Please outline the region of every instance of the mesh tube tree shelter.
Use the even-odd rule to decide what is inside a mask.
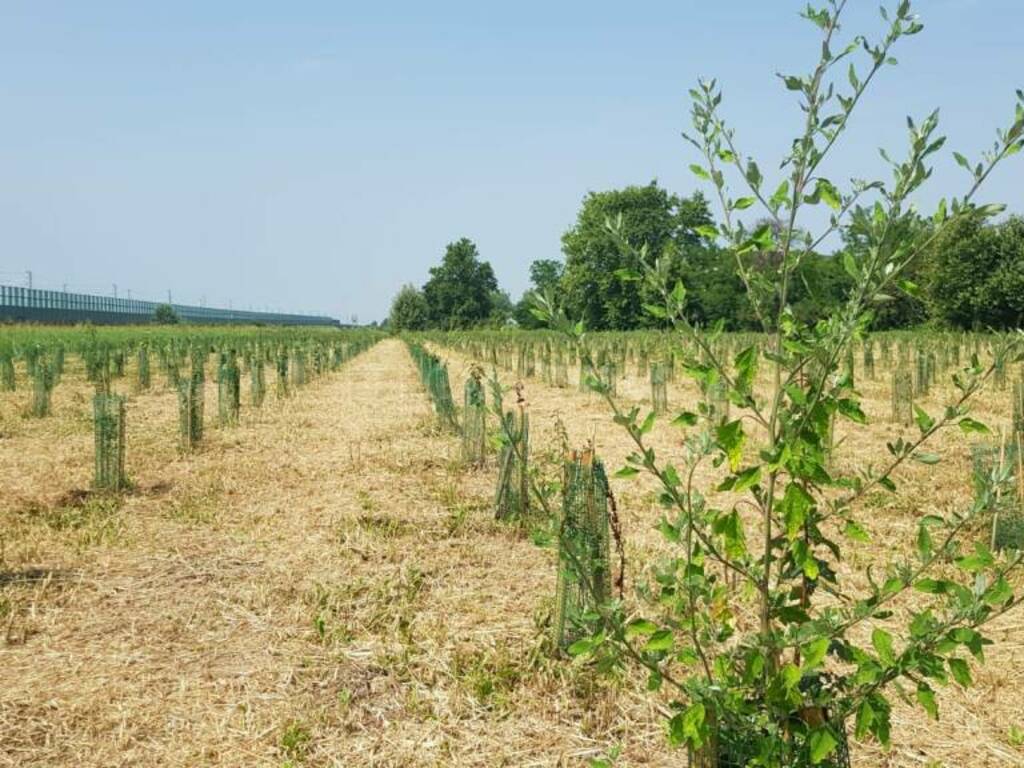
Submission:
[[[291,365],[292,371],[292,383],[295,388],[301,388],[307,383],[306,362],[306,353],[304,349],[300,348],[296,348],[293,352]]]
[[[187,452],[194,450],[202,441],[204,424],[204,380],[195,374],[190,377],[179,382],[178,388],[179,404],[179,422],[180,444],[182,451]]]
[[[94,484],[97,489],[108,490],[120,490],[127,485],[124,466],[126,443],[125,434],[126,412],[124,396],[102,393],[97,393],[93,400],[94,412],[95,468]]]
[[[289,361],[288,351],[283,347],[278,350],[276,361],[276,394],[279,400],[289,396],[289,379],[288,375]]]
[[[974,444],[971,449],[972,471],[975,499],[984,503],[987,512],[991,515],[988,544],[993,551],[1024,550],[1024,487],[1024,457],[1021,450],[1020,436],[1014,432],[1008,437],[1002,434],[998,441],[984,441]],[[987,492],[992,486],[997,489],[995,493]]]
[[[482,383],[482,370],[475,366],[465,384],[462,435],[462,455],[465,462],[478,467],[484,463],[486,454],[486,405],[485,392]]]
[[[0,347],[0,391],[15,391],[16,387],[16,377],[15,368],[13,360],[13,351],[8,344]]]
[[[667,413],[669,408],[668,403],[667,378],[665,364],[658,362],[650,364],[650,380],[652,391],[652,407],[654,412],[659,415]]]
[[[433,403],[438,420],[442,428],[459,431],[454,402],[452,397],[447,367],[443,361],[420,345],[408,343],[408,349],[418,368],[421,380]]]
[[[241,394],[240,375],[234,352],[232,351],[222,355],[221,361],[218,369],[218,412],[221,425],[234,425],[238,423],[239,418]]]
[[[447,367],[441,363],[432,367],[429,374],[428,387],[432,395],[438,418],[442,426],[458,430],[454,402],[452,397]]]
[[[913,375],[906,365],[901,362],[893,371],[892,378],[892,414],[891,418],[892,422],[906,426],[912,424],[914,419],[914,386]]]
[[[136,382],[138,391],[144,391],[149,389],[151,385],[151,374],[149,358],[149,351],[147,345],[143,343],[139,347],[137,351],[137,378]]]
[[[54,373],[48,361],[44,360],[37,360],[33,368],[32,376],[33,390],[33,396],[31,408],[31,415],[38,418],[46,417],[51,411],[51,396],[55,381]]]
[[[499,454],[499,470],[495,501],[495,518],[499,520],[525,519],[529,512],[529,418],[524,408],[520,407],[517,411],[509,411],[502,417],[504,424],[502,432],[505,437]]]
[[[265,398],[266,391],[264,362],[261,356],[257,355],[252,358],[249,365],[250,387],[250,399],[252,407],[257,408],[261,408]]]
[[[583,617],[611,598],[612,591],[609,512],[608,506],[609,488],[603,465],[595,456],[592,449],[572,453],[566,458],[563,470],[563,499],[558,541],[558,568],[555,604],[551,627],[553,648],[563,650],[587,632]]]

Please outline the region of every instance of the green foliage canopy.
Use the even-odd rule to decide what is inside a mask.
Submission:
[[[393,300],[389,316],[389,325],[393,332],[426,330],[429,326],[429,308],[423,293],[411,284],[403,286]]]
[[[620,235],[636,248],[646,245],[653,253],[665,254],[673,260],[676,271],[682,270],[686,257],[706,247],[696,228],[713,224],[706,200],[698,193],[689,198],[680,198],[652,182],[645,186],[629,186],[624,189],[589,193],[584,200],[575,225],[563,235],[562,242],[566,263],[561,283],[567,311],[582,319],[591,329],[627,329],[653,326],[652,318],[643,310],[643,304],[651,299],[639,285],[621,282],[616,275],[622,270],[638,270],[635,258],[623,252],[607,225],[607,221],[622,219]]]
[[[962,328],[977,327],[1001,329],[1019,327],[1024,323],[1024,218],[1013,217],[999,224],[987,225],[977,220],[964,220],[937,238],[926,266],[929,306],[934,317],[943,323]]]
[[[488,262],[480,260],[477,246],[467,238],[448,244],[441,264],[430,269],[430,277],[422,290],[428,307],[430,326],[444,329],[463,329],[472,327],[487,321],[491,314],[493,306],[493,292],[497,291],[498,285],[493,269]]]
[[[171,305],[165,303],[157,306],[154,311],[153,320],[154,323],[164,325],[177,324],[179,321],[179,317]]]

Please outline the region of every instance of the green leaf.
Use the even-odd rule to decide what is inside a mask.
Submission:
[[[683,717],[683,731],[685,736],[690,743],[698,746],[701,742],[701,728],[705,722],[706,712],[704,705],[700,702],[695,702],[688,708]]]
[[[915,404],[914,409],[916,422],[922,434],[927,432],[934,426],[935,422],[923,409],[916,405]]]
[[[972,679],[969,666],[965,660],[956,657],[947,659],[948,666],[953,677],[959,685],[965,688],[969,688],[972,684]]]
[[[703,742],[704,725],[706,714],[704,705],[700,702],[695,702],[684,712],[675,714],[669,722],[669,741],[672,746],[678,747],[685,743],[698,748]]]
[[[931,594],[944,594],[948,591],[949,585],[948,581],[928,578],[921,578],[914,583],[914,588],[922,593]]]
[[[790,483],[786,488],[783,498],[780,504],[780,512],[785,523],[787,537],[791,540],[795,540],[802,531],[808,510],[812,507],[814,500],[802,487],[795,483]]]
[[[676,306],[683,307],[686,296],[686,290],[685,286],[682,282],[677,280],[669,297],[672,299]]]
[[[818,667],[824,662],[829,646],[829,639],[826,637],[822,637],[802,646],[803,668],[806,671],[812,670]]]
[[[594,648],[594,643],[590,638],[585,638],[572,643],[567,650],[569,655],[574,657],[579,656],[583,656],[592,652]]]
[[[846,523],[844,530],[844,534],[852,540],[864,543],[870,542],[870,537],[865,529],[859,524],[851,520]]]
[[[781,676],[784,688],[788,691],[791,690],[796,690],[802,677],[799,667],[791,663],[787,663],[781,670]]]
[[[623,282],[636,282],[640,280],[642,276],[634,270],[627,268],[621,268],[614,271],[613,274],[616,278]]]
[[[762,179],[762,175],[756,163],[752,160],[748,162],[748,163],[745,173],[745,178],[752,187],[756,189],[760,186]]]
[[[858,282],[860,278],[860,271],[852,253],[848,251],[843,253],[842,260],[843,266],[848,275]]]
[[[986,604],[995,606],[1004,604],[1013,597],[1013,591],[1007,580],[1003,577],[999,577],[995,582],[983,595],[983,599]]]
[[[736,210],[744,210],[750,208],[756,201],[754,197],[744,197],[733,201],[732,207]]]
[[[614,476],[618,478],[628,479],[638,475],[640,471],[637,468],[629,466],[624,466],[616,472]]]
[[[858,402],[847,398],[837,401],[837,408],[841,415],[854,422],[860,424],[867,424],[867,419],[866,415],[861,408]]]
[[[810,736],[809,743],[810,759],[812,764],[816,765],[821,763],[833,753],[838,745],[838,743],[828,727],[813,731]]]
[[[677,713],[669,720],[668,727],[668,739],[670,746],[675,747],[682,746],[686,741],[683,726],[683,713]]]
[[[730,468],[734,473],[738,468],[742,457],[742,452],[745,441],[745,436],[740,419],[716,427],[716,436],[718,444],[728,457]]]
[[[672,543],[679,543],[681,540],[681,535],[679,529],[668,522],[668,520],[663,517],[658,523],[657,528],[666,540]]]
[[[734,365],[736,373],[736,387],[743,393],[749,393],[751,389],[756,373],[758,359],[757,348],[753,346],[749,346],[740,352],[734,359]]]
[[[933,551],[933,545],[931,536],[926,525],[922,524],[919,526],[917,540],[917,548],[919,559],[923,562],[927,561],[931,556]]]
[[[801,78],[794,76],[785,76],[783,79],[787,89],[793,91],[799,91],[803,90],[804,86],[803,80]]]
[[[652,430],[656,420],[656,414],[652,411],[651,411],[640,426],[639,429],[640,434],[647,434]]]
[[[907,279],[903,279],[898,282],[898,285],[901,290],[908,295],[916,298],[920,296],[920,289],[919,285]]]
[[[812,555],[808,555],[802,562],[801,564],[803,572],[809,579],[814,580],[818,579],[820,572],[819,566],[817,560]]]
[[[840,210],[841,206],[841,199],[839,193],[830,181],[822,178],[817,181],[816,191],[821,200],[825,202],[830,208],[836,211]]]
[[[715,226],[706,224],[696,227],[694,230],[697,234],[707,239],[712,240],[718,239],[719,231]]]
[[[964,645],[978,661],[984,662],[984,656],[983,647],[986,643],[983,637],[975,630],[969,628],[961,627],[956,629],[951,633],[954,640]]]
[[[933,465],[939,463],[941,459],[937,454],[926,452],[915,452],[912,456],[912,458],[920,463],[928,465]]]
[[[917,700],[933,720],[938,720],[938,708],[933,689],[925,683],[919,683],[917,690]]]
[[[895,660],[895,655],[893,649],[893,638],[889,633],[880,628],[876,628],[872,633],[872,644],[880,659],[886,666],[890,666],[894,664]]]
[[[747,490],[755,485],[760,481],[761,475],[761,470],[760,466],[753,466],[737,474],[734,482],[732,486],[732,490],[737,493]]]
[[[664,306],[649,303],[645,303],[643,306],[645,310],[651,315],[660,319],[664,319],[668,317],[667,311]]]
[[[714,521],[712,528],[715,534],[724,536],[726,553],[732,558],[740,558],[746,553],[745,538],[741,518],[734,508],[731,512],[719,515]]]
[[[646,652],[658,652],[671,650],[674,643],[674,637],[671,631],[667,630],[659,630],[652,634],[642,649]]]
[[[978,433],[979,434],[990,434],[990,429],[984,424],[978,421],[968,417],[966,417],[960,420],[959,425],[960,429],[966,434]]]
[[[685,411],[676,416],[674,420],[670,423],[675,426],[686,427],[694,426],[698,420],[698,415],[692,412]]]
[[[711,177],[707,170],[706,170],[701,166],[697,164],[691,164],[689,167],[692,172],[701,179],[710,181]]]
[[[855,735],[859,740],[866,736],[875,718],[875,714],[873,709],[869,703],[865,700],[861,704],[857,711],[855,730]]]
[[[635,619],[626,626],[625,634],[628,639],[637,636],[649,636],[653,634],[657,631],[657,625],[650,621],[645,619]]]
[[[771,197],[769,201],[773,206],[777,207],[788,201],[789,193],[789,183],[788,179],[784,179],[780,184]]]
[[[954,562],[961,569],[971,573],[977,572],[989,567],[994,564],[994,557],[990,550],[982,542],[976,542],[974,546],[976,550],[974,554],[957,558]]]

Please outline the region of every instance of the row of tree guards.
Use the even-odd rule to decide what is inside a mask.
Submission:
[[[477,361],[465,383],[461,422],[454,406],[446,364],[417,341],[408,343],[442,427],[461,433],[464,461],[480,466],[484,461],[486,408],[482,365],[506,369],[521,381],[536,377],[552,387],[568,387],[570,367],[579,366],[580,390],[589,390],[595,383],[613,393],[629,367],[650,381],[652,410],[660,414],[669,412],[669,384],[677,379],[677,343],[657,333],[593,334],[585,350],[563,337],[534,332],[528,334],[475,332],[427,336],[431,341],[451,347]],[[604,542],[608,542],[607,481],[600,461],[587,451],[569,455],[565,465],[559,526],[559,575],[553,631],[558,648],[565,648],[576,636],[572,628],[582,626],[583,617],[595,607],[578,587],[590,581],[597,587],[589,594],[606,594],[605,581],[611,571]],[[879,367],[890,371],[893,422],[912,427],[922,416],[914,401],[930,395],[940,376],[974,356],[984,358],[990,354],[995,337],[978,334],[921,334],[887,333],[865,338],[848,353],[840,375],[867,382],[881,382]],[[972,445],[974,485],[979,495],[992,474],[1016,475],[1017,493],[994,498],[989,542],[994,549],[1024,548],[1024,378],[997,367],[990,386],[995,390],[1011,392],[1010,427],[993,440]],[[507,410],[502,403],[502,389],[493,381],[491,411],[496,417],[498,479],[495,494],[495,517],[504,520],[527,520],[532,500],[529,466],[529,417],[518,385],[513,391],[517,401]],[[727,361],[754,338],[747,334],[722,334],[710,338],[710,354]],[[728,419],[730,405],[723,387],[713,380],[706,389],[706,404],[719,418]],[[587,514],[578,515],[581,497]],[[591,368],[581,362],[589,356]]]
[[[613,595],[613,571],[609,545],[615,532],[618,541],[617,518],[609,511],[612,499],[605,470],[591,447],[581,451],[566,450],[563,465],[560,508],[558,512],[558,567],[551,630],[552,648],[563,651],[586,633],[587,617]],[[498,520],[525,525],[536,505],[544,506],[543,513],[552,515],[545,496],[537,491],[530,469],[529,420],[521,385],[512,388],[516,403],[506,410],[502,388],[495,379],[491,381],[491,409],[487,409],[483,369],[474,365],[465,383],[461,422],[454,406],[446,363],[419,343],[409,342],[408,347],[433,406],[440,428],[460,434],[463,461],[474,466],[484,466],[488,449],[487,412],[496,415],[497,475],[493,512]]]
[[[207,370],[212,354],[217,386],[217,421],[222,428],[238,425],[241,413],[243,371],[249,382],[249,408],[261,408],[266,398],[266,370],[269,366],[276,374],[275,385],[277,397],[283,400],[315,378],[338,369],[347,361],[369,347],[379,338],[376,334],[330,332],[332,336],[298,331],[273,339],[254,332],[247,337],[234,331],[211,345],[211,337],[164,336],[159,340],[127,340],[120,346],[90,337],[76,348],[87,378],[94,386],[93,409],[95,458],[94,485],[98,490],[117,491],[130,485],[125,469],[127,396],[113,392],[115,381],[129,378],[130,360],[135,360],[132,388],[138,394],[153,388],[151,358],[154,354],[168,389],[177,392],[179,447],[182,452],[194,451],[203,443]],[[25,362],[25,373],[31,384],[32,399],[26,415],[42,419],[51,413],[52,392],[65,373],[66,358],[64,342],[48,346],[38,343],[26,346],[17,358]],[[6,391],[16,390],[15,355],[8,344],[0,354],[0,377]]]

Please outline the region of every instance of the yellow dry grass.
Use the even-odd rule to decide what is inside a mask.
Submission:
[[[136,488],[119,498],[88,494],[92,463],[89,387],[74,368],[54,392],[55,416],[38,422],[22,417],[26,392],[0,393],[0,766],[574,766],[621,746],[620,766],[684,765],[686,756],[666,747],[659,710],[665,703],[644,693],[641,675],[612,680],[545,654],[544,624],[554,587],[553,553],[491,518],[494,467],[470,471],[460,464],[456,437],[439,431],[403,344],[389,339],[281,403],[270,397],[262,411],[247,410],[238,428],[209,428],[203,450],[185,457],[177,453],[175,396],[154,382],[154,392],[130,396],[128,467]],[[1010,743],[1010,725],[1024,728],[1022,615],[1010,615],[993,633],[998,642],[969,694],[952,687],[941,693],[942,723],[931,723],[909,706],[896,710],[893,750],[884,754],[872,745],[853,745],[857,766],[1024,766],[1024,747]],[[906,543],[918,514],[969,499],[967,450],[959,437],[949,436],[938,447],[949,458],[938,473],[915,467],[905,473],[904,503],[878,499],[866,520],[876,543],[853,554],[852,570]],[[629,452],[627,439],[594,396],[527,381],[535,455],[557,456],[559,421],[577,446],[591,437],[611,468]],[[628,541],[629,582],[643,577],[640,566],[662,551],[649,485],[614,481]],[[865,384],[870,413],[883,421],[840,445],[840,460],[871,450],[892,431],[885,422],[888,383]],[[621,387],[626,400],[648,399],[647,384],[631,377]],[[999,392],[992,394],[979,415],[1005,420]],[[671,450],[677,435],[659,424],[653,437],[660,450]],[[469,360],[448,352],[457,389]],[[669,393],[675,406],[694,393],[679,383]],[[214,413],[215,389],[208,384],[207,415]]]

